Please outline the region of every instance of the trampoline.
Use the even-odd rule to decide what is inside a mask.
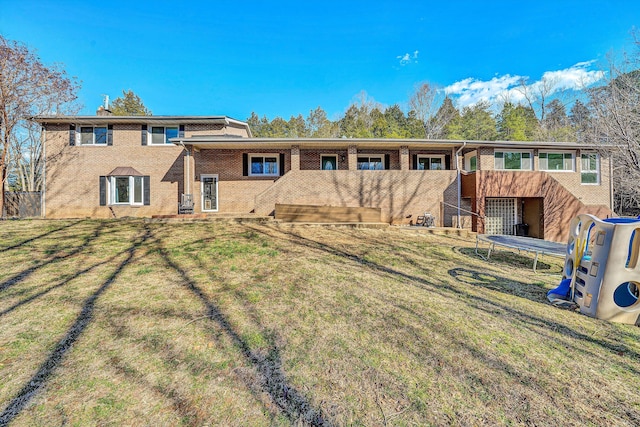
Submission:
[[[536,272],[537,263],[540,255],[549,255],[564,258],[566,253],[566,244],[562,243],[548,241],[535,238],[509,235],[488,235],[478,234],[476,237],[476,254],[489,261],[492,251],[494,251],[496,245],[520,251],[530,252],[535,254],[533,266],[533,271]],[[477,252],[481,241],[488,243],[489,247],[487,257],[485,258]]]

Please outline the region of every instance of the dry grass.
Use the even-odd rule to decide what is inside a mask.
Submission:
[[[395,229],[291,228],[269,225],[208,222],[159,224],[136,221],[0,221],[0,424],[31,425],[299,425],[631,425],[640,425],[640,349],[638,328],[599,321],[547,305],[544,293],[558,282],[560,265],[544,258],[536,275],[531,270],[531,259],[498,252],[489,264],[475,255],[472,241]]]

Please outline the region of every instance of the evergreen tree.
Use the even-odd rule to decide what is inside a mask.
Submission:
[[[575,141],[575,133],[572,128],[569,121],[564,104],[559,99],[555,99],[547,105],[547,113],[542,123],[541,139],[548,141]]]
[[[291,117],[288,123],[288,131],[287,136],[293,138],[301,138],[308,137],[309,135],[307,124],[303,116],[300,113],[297,117],[291,116]]]
[[[123,96],[115,99],[111,104],[110,109],[113,114],[117,116],[151,116],[152,112],[145,107],[140,97],[131,90],[127,91],[123,90]]]
[[[516,105],[509,102],[505,103],[501,112],[497,117],[496,123],[497,125],[497,137],[501,140],[526,141],[530,141],[535,139],[539,127],[535,113],[531,107],[525,107],[521,105]]]
[[[437,139],[461,139],[460,118],[460,113],[454,105],[450,97],[446,97],[434,117],[435,122],[441,123],[439,132],[433,136]]]
[[[585,104],[579,100],[576,100],[570,111],[568,119],[575,136],[575,140],[579,142],[586,142],[589,129],[591,125],[591,112]]]
[[[473,106],[464,108],[461,116],[460,125],[460,131],[462,139],[473,140],[480,140],[487,141],[496,139],[496,122],[490,111],[490,104],[485,101],[481,101]]]
[[[315,110],[311,110],[306,120],[307,127],[310,137],[315,138],[324,138],[337,137],[338,133],[337,124],[331,121],[327,118],[327,114],[319,105]]]
[[[386,109],[384,113],[384,118],[387,124],[387,133],[382,137],[389,138],[408,138],[410,135],[408,128],[407,118],[397,103]]]

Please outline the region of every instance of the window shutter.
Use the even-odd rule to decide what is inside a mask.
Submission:
[[[99,179],[99,201],[100,206],[106,206],[107,204],[107,177],[105,176],[100,176]]]
[[[184,138],[185,128],[186,127],[182,124],[180,125],[179,126],[179,130],[178,137],[180,138]]]
[[[76,138],[75,132],[76,126],[73,124],[70,125],[69,144],[71,146],[75,146]]]
[[[451,168],[451,156],[449,155],[445,155],[445,170],[450,170]]]
[[[279,174],[281,176],[283,176],[285,172],[285,154],[280,152]]]
[[[390,168],[390,156],[389,154],[385,154],[385,166],[384,164],[385,170],[389,170]]]
[[[144,193],[143,197],[144,201],[144,205],[150,205],[150,176],[143,176],[143,183]]]
[[[107,138],[107,144],[108,146],[112,146],[113,144],[113,125],[108,125]]]
[[[413,170],[417,170],[418,169],[417,156],[415,153],[413,156],[412,154],[412,168]]]
[[[243,153],[243,176],[248,176],[248,155],[247,153]]]
[[[141,128],[141,144],[144,145],[142,146],[147,145],[147,125],[142,125]]]

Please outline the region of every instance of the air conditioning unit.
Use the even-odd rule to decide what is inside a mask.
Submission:
[[[205,200],[205,210],[210,210],[212,209],[212,205],[211,200]]]

